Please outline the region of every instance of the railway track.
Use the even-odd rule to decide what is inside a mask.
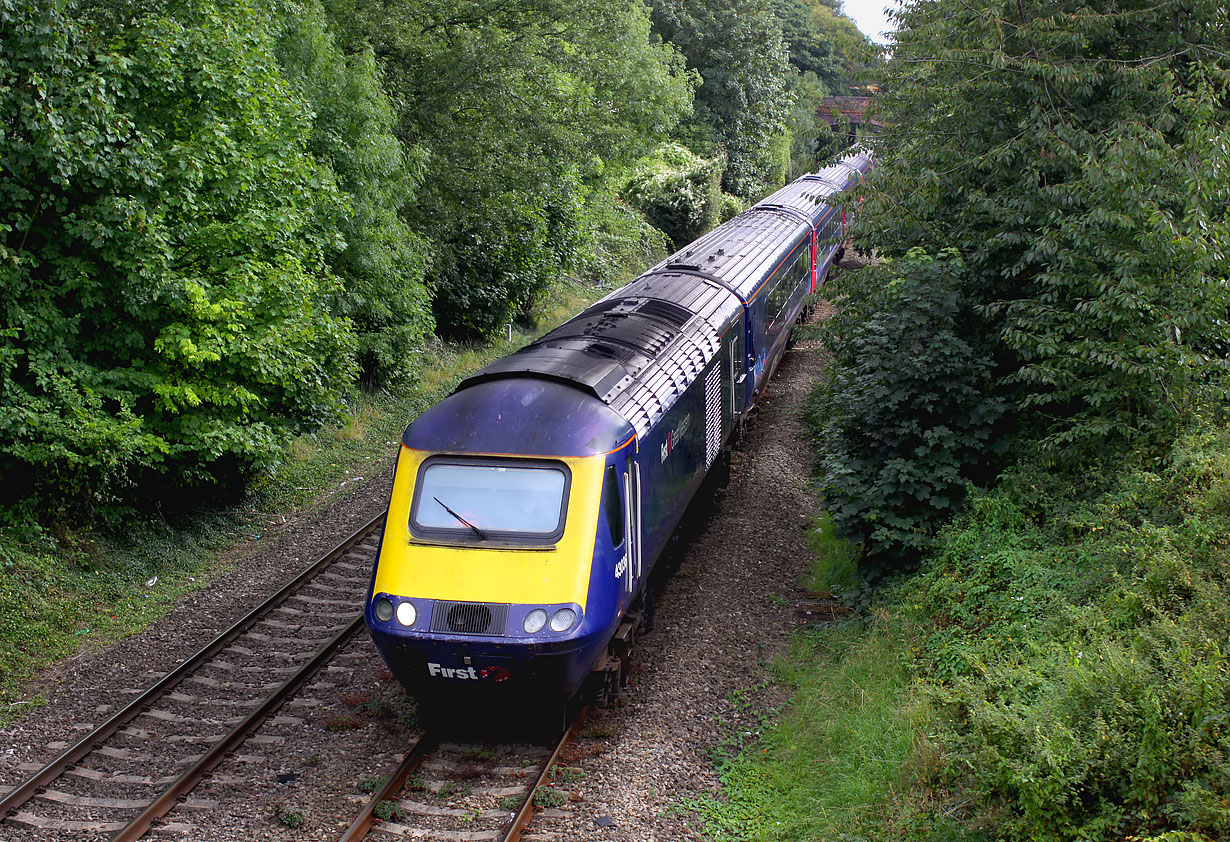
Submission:
[[[0,835],[19,834],[32,839],[110,839],[120,842],[138,839],[174,808],[175,816],[159,828],[201,837],[199,819],[217,805],[207,799],[192,798],[193,788],[241,746],[276,746],[279,737],[254,733],[261,724],[272,720],[281,706],[339,653],[363,629],[361,607],[384,515],[375,518],[179,666],[145,690],[74,744],[48,746],[61,752],[41,768],[21,768],[31,776],[0,795]]]
[[[541,792],[563,797],[545,788],[561,753],[584,722],[583,712],[551,745],[523,743],[497,746],[444,741],[434,733],[425,734],[408,753],[396,770],[370,798],[338,841],[357,842],[361,840],[430,839],[436,842],[515,842],[529,823]]]

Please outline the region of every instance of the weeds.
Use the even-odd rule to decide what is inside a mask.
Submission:
[[[373,808],[373,814],[379,819],[383,821],[399,821],[403,819],[405,815],[405,811],[397,801],[387,799],[377,803]]]
[[[578,767],[564,766],[557,766],[552,769],[552,779],[564,783],[573,783],[584,778],[585,774],[584,770]]]
[[[302,810],[296,809],[283,804],[275,806],[275,819],[290,829],[299,829],[305,822],[305,815]]]
[[[551,787],[539,787],[536,791],[534,797],[534,805],[539,808],[545,809],[558,808],[567,802],[567,796],[559,790]]]
[[[455,797],[459,798],[467,796],[471,793],[471,787],[467,784],[455,782],[444,782],[434,794],[438,798],[451,798]]]
[[[360,790],[366,793],[371,794],[380,790],[389,780],[388,776],[380,776],[376,777],[370,777],[360,782],[359,786]]]

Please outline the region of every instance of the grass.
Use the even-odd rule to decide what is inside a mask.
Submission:
[[[859,554],[856,546],[850,542],[839,538],[836,533],[836,527],[828,513],[822,511],[813,518],[806,533],[806,543],[815,561],[800,582],[802,590],[809,593],[824,593],[848,597],[858,592],[860,583],[857,569]]]
[[[914,627],[889,612],[879,611],[833,626],[805,629],[796,633],[787,652],[771,666],[772,681],[788,688],[792,700],[776,715],[760,714],[765,721],[758,739],[717,746],[713,752],[723,790],[719,796],[702,797],[685,805],[698,814],[709,836],[716,840],[883,840],[898,823],[898,798],[925,743],[925,717],[919,713],[911,691]],[[845,593],[857,590],[856,549],[836,537],[831,520],[821,512],[807,532],[813,562],[800,584],[807,591]]]
[[[101,530],[56,535],[36,527],[0,524],[0,726],[42,704],[42,695],[28,683],[44,668],[89,649],[103,647],[146,628],[182,599],[227,572],[249,554],[255,541],[269,540],[287,518],[323,506],[369,481],[391,462],[407,423],[449,393],[466,374],[530,341],[579,311],[603,291],[593,286],[561,283],[549,293],[534,325],[515,328],[511,339],[504,333],[488,343],[435,343],[424,351],[415,384],[399,393],[363,393],[355,396],[346,422],[295,439],[279,466],[257,480],[242,503],[230,509],[193,512],[173,519],[154,518],[124,524],[122,532]]]
[[[775,678],[793,688],[793,700],[757,742],[739,747],[737,753],[718,752],[722,797],[705,797],[688,805],[699,814],[709,835],[716,840],[882,840],[894,822],[895,805],[884,796],[897,791],[921,737],[919,723],[909,708],[908,635],[903,628],[879,622],[852,621],[837,627],[813,630],[797,636],[789,652],[775,665]]]

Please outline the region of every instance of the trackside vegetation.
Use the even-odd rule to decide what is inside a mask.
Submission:
[[[800,96],[844,91],[855,69],[875,57],[847,19],[818,0],[731,0],[716,17],[628,0],[593,5],[573,0],[278,0],[269,4],[245,0],[0,0],[0,286],[0,472],[21,479],[0,490],[0,522],[78,528],[237,495],[281,459],[294,437],[343,420],[357,390],[412,389],[422,353],[438,336],[461,341],[490,337],[528,315],[552,283],[594,272],[611,243],[623,242],[639,255],[658,234],[619,198],[646,158],[680,171],[640,197],[637,209],[674,207],[680,220],[658,215],[673,237],[698,232],[740,201],[709,188],[738,160],[738,193],[750,199],[780,183],[790,165],[815,166],[823,140],[814,123],[790,110]],[[763,122],[696,104],[729,95],[766,109]],[[599,284],[627,274],[628,260],[603,265]],[[719,80],[713,62],[746,70]],[[772,46],[766,61],[749,34]],[[698,166],[705,189],[688,190]],[[786,34],[801,58],[786,60]]]
[[[816,480],[824,508],[810,582],[855,595],[856,621],[804,633],[774,671],[795,693],[761,743],[721,761],[727,796],[696,805],[718,839],[1211,842],[1230,836],[1230,602],[1230,416],[1226,412],[1230,253],[1230,64],[1225,53],[1230,17],[1220,3],[930,2],[905,4],[885,79],[878,167],[868,183],[856,242],[879,250],[879,266],[844,277],[833,290],[841,308],[822,333],[833,360],[808,412],[817,454]]]
[[[756,749],[727,759],[721,767],[727,798],[700,805],[716,837],[730,839],[1105,840],[1218,840],[1230,833],[1227,766],[1230,750],[1227,632],[1230,626],[1230,433],[1212,422],[1181,437],[1163,467],[1141,466],[1074,478],[1034,463],[1011,470],[993,489],[972,495],[960,516],[940,532],[917,574],[883,589],[861,619],[800,635],[793,650],[774,668],[777,678],[794,689],[794,698]]]
[[[484,342],[432,342],[413,395],[374,393],[357,396],[346,422],[295,438],[287,458],[257,479],[247,497],[226,508],[205,508],[154,519],[128,519],[124,530],[66,531],[9,527],[0,548],[0,722],[7,721],[41,702],[39,696],[22,697],[23,684],[38,670],[82,649],[104,646],[147,626],[183,598],[242,561],[256,542],[276,535],[286,521],[295,521],[379,474],[390,462],[406,423],[449,393],[466,374],[536,338],[587,305],[603,290],[593,285],[557,284],[535,309],[533,325],[518,326],[510,339],[503,335]]]
[[[833,0],[725,0],[719,13],[639,0],[272,0],[0,0],[0,475],[0,683],[7,698],[33,669],[86,644],[113,639],[140,626],[212,569],[236,535],[262,532],[256,512],[298,504],[372,469],[373,450],[352,453],[345,442],[385,441],[445,388],[438,364],[474,342],[482,359],[509,349],[505,332],[524,339],[561,284],[581,283],[591,296],[627,280],[663,254],[672,237],[693,237],[798,169],[814,169],[833,145],[812,107],[827,93],[845,93],[857,71],[879,57]],[[765,118],[744,119],[724,98],[756,103]]]

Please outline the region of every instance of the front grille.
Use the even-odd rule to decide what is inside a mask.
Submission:
[[[504,636],[508,610],[508,604],[496,604],[437,601],[432,612],[431,631],[438,632],[478,635]]]

